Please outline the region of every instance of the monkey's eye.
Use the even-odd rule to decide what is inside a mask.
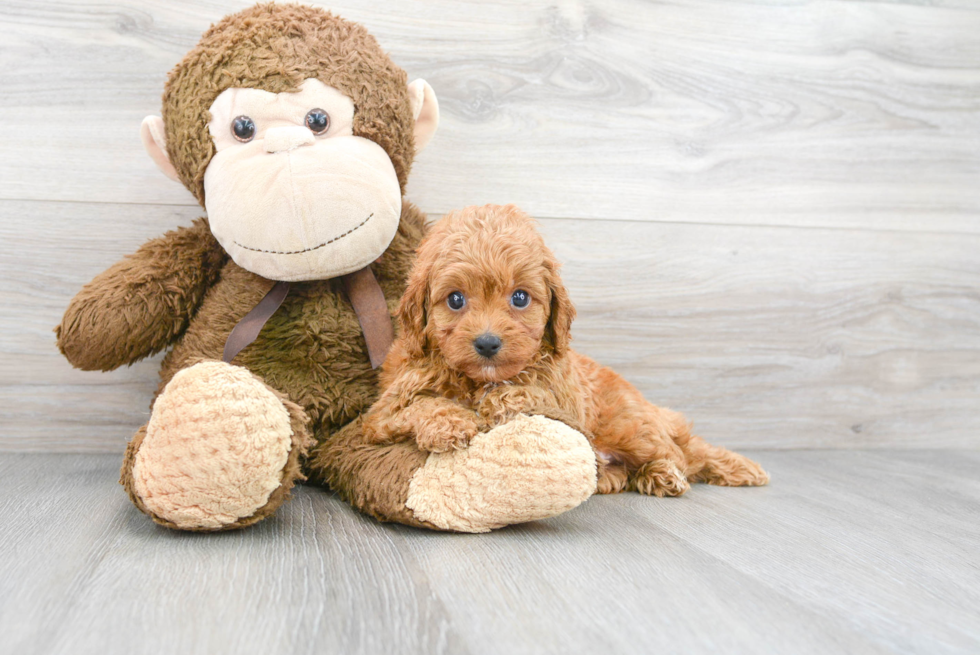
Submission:
[[[530,301],[530,294],[523,290],[517,290],[512,294],[511,303],[515,308],[522,309],[527,307]]]
[[[330,122],[329,115],[323,110],[318,108],[310,111],[305,118],[305,124],[314,134],[318,135],[326,132],[329,127]]]
[[[461,292],[455,291],[448,295],[447,300],[447,304],[452,311],[457,311],[463,308],[466,302],[465,296]]]
[[[243,115],[233,119],[231,127],[234,137],[241,142],[247,142],[252,140],[255,134],[255,125],[250,117]]]

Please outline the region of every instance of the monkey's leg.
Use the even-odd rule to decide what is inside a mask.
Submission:
[[[383,445],[370,444],[361,434],[359,418],[313,448],[308,464],[310,479],[328,485],[358,509],[382,521],[391,521],[433,529],[463,532],[484,532],[507,525],[547,518],[576,507],[596,491],[596,463],[594,452],[588,440],[579,432],[558,421],[539,416],[522,416],[473,438],[467,448],[440,453],[422,453],[413,440]]]
[[[158,523],[171,528],[196,531],[228,530],[248,526],[270,515],[287,497],[295,481],[303,479],[299,462],[311,443],[306,416],[300,407],[269,387],[245,368],[207,360],[176,373],[154,404],[149,423],[138,431],[128,446],[120,479],[136,506]]]

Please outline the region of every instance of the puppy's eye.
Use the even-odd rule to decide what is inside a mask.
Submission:
[[[242,115],[233,119],[231,126],[232,132],[235,138],[242,142],[248,142],[252,140],[255,134],[256,127],[252,119],[248,116]]]
[[[310,111],[305,118],[305,125],[316,135],[322,134],[328,130],[330,122],[329,116],[324,110],[316,108]]]
[[[515,308],[522,309],[527,307],[531,298],[529,293],[523,290],[517,290],[512,294],[511,303]]]
[[[465,296],[461,292],[455,291],[448,295],[447,300],[447,304],[449,308],[455,311],[462,309],[466,302]]]

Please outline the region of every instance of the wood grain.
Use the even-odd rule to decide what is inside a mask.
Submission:
[[[621,372],[654,402],[686,412],[707,439],[736,448],[857,447],[977,447],[980,430],[980,264],[979,236],[894,232],[543,219],[543,235],[564,263],[563,275],[580,315],[573,327],[574,347]],[[156,382],[156,359],[110,374],[75,372],[56,350],[52,330],[77,288],[147,238],[195,218],[196,208],[75,203],[70,214],[60,214],[65,203],[0,201],[0,211],[10,217],[0,231],[11,252],[0,261],[0,298],[8,311],[0,316],[6,352],[0,363],[0,406],[3,416],[0,449],[118,450],[147,418],[147,406]],[[44,233],[60,235],[58,240],[44,240]],[[52,267],[50,262],[70,262],[70,266]]]
[[[696,0],[656,4],[639,0],[492,2],[480,0],[395,3],[372,1],[332,4],[337,13],[366,24],[410,75],[429,79],[441,99],[443,128],[417,164],[409,195],[428,212],[438,213],[469,204],[517,202],[540,217],[858,227],[980,233],[980,197],[974,192],[980,159],[980,12],[976,3]],[[108,2],[7,0],[0,8],[0,23],[5,35],[0,72],[0,122],[4,127],[0,199],[193,204],[190,194],[158,174],[139,146],[138,127],[143,116],[157,112],[165,75],[211,22],[249,2],[115,0]]]
[[[705,438],[736,447],[977,447],[980,424],[980,263],[977,237],[831,230],[581,221],[544,221],[545,235],[564,264],[564,276],[581,315],[573,327],[573,346],[623,374],[652,401],[685,412]]]
[[[631,494],[595,498],[561,517],[482,535],[451,535],[376,524],[320,489],[305,487],[271,519],[243,532],[206,535],[173,533],[154,525],[132,507],[115,480],[118,457],[111,455],[2,455],[0,463],[0,653],[274,653],[567,653],[571,652],[800,653],[972,653],[980,649],[980,577],[977,567],[980,456],[976,451],[774,452],[751,452],[773,473],[773,485],[755,490],[696,486],[684,498],[660,500]]]
[[[625,0],[363,2],[331,5],[338,13],[366,24],[409,74],[430,80],[442,100],[442,130],[416,163],[408,195],[433,217],[451,208],[486,202],[516,202],[541,219],[548,241],[566,263],[565,276],[579,308],[575,346],[620,371],[654,401],[684,411],[708,439],[733,447],[978,448],[980,381],[980,193],[980,5],[964,0],[924,2],[689,0],[664,4]],[[163,3],[8,0],[0,5],[0,125],[0,241],[0,450],[118,451],[147,414],[158,358],[107,375],[73,371],[55,350],[52,328],[79,287],[141,242],[200,214],[190,194],[158,173],[138,144],[141,117],[157,111],[165,75],[210,23],[250,2],[191,0]]]

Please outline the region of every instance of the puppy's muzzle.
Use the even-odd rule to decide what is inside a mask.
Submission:
[[[485,333],[476,338],[473,342],[474,348],[479,355],[487,359],[493,358],[501,348],[502,342],[498,336],[490,333]]]

